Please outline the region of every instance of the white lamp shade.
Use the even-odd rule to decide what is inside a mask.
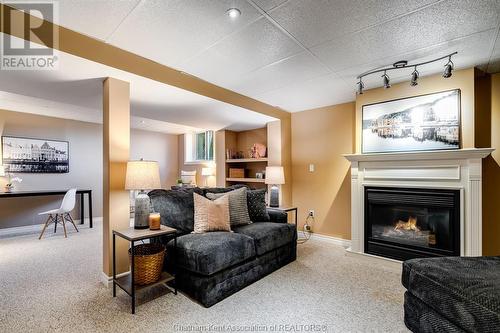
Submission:
[[[266,173],[265,184],[278,185],[285,184],[285,181],[284,170],[282,166],[269,166],[271,167],[266,167]]]
[[[139,161],[131,161],[127,162],[127,167],[125,187],[128,190],[148,190],[161,188],[158,162],[154,161],[147,161],[141,160]]]
[[[203,168],[202,169],[202,176],[213,176],[215,175],[214,168],[209,167],[205,167]]]
[[[6,176],[5,175],[5,167],[2,165],[0,165],[0,177]]]

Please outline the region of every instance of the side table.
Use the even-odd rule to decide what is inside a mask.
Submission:
[[[147,285],[136,285],[134,279],[134,248],[135,242],[147,239],[168,235],[173,235],[174,243],[174,252],[177,248],[177,230],[163,225],[159,230],[141,229],[135,229],[132,227],[121,230],[113,230],[113,297],[116,297],[116,286],[120,287],[123,290],[131,297],[131,310],[132,314],[135,314],[135,310],[136,292],[140,291],[162,284],[172,281],[174,286],[174,294],[177,294],[177,290],[175,278],[176,262],[176,253],[174,253],[174,270],[173,275],[163,271],[158,281]],[[116,267],[115,252],[116,236],[120,237],[127,240],[131,243],[131,264],[130,273],[118,278],[116,276]]]

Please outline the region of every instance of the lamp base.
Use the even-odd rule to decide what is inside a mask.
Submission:
[[[269,206],[272,207],[279,207],[279,189],[277,185],[273,185],[271,186],[270,195],[270,199]]]
[[[134,229],[144,229],[149,228],[150,201],[149,197],[145,191],[140,191],[137,195],[135,199],[135,208],[134,225]]]

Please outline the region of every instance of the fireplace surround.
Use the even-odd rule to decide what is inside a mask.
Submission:
[[[354,154],[344,155],[351,163],[351,247],[347,249],[348,253],[367,255],[399,260],[403,260],[412,257],[424,257],[446,255],[477,256],[482,255],[482,201],[481,197],[482,187],[481,160],[492,152],[492,148],[465,148],[467,149],[398,153],[364,154]],[[379,189],[387,191],[406,191],[406,193],[396,193],[400,203],[408,192],[435,194],[429,201],[436,200],[435,195],[448,193],[443,200],[454,206],[452,210],[419,204],[409,205],[400,205],[391,214],[388,222],[379,223],[378,230],[367,229],[367,214],[371,213],[365,202],[367,193],[375,196],[381,193]],[[402,247],[392,237],[398,236],[412,238],[401,230],[408,228],[412,230],[412,224],[419,228],[421,234],[413,235],[414,243],[403,244],[412,251],[387,253],[391,246],[399,246],[398,251]],[[449,243],[443,243],[442,237],[444,224],[453,229],[448,235]],[[425,214],[433,214],[432,228],[425,224]],[[390,214],[380,207],[371,208],[373,214]],[[384,223],[394,229],[384,236]],[[445,219],[445,215],[454,221],[436,222],[436,219]],[[386,252],[380,251],[379,244],[385,245]],[[412,210],[405,213],[401,211],[402,208]],[[401,222],[399,229],[395,229],[397,222]],[[439,230],[431,230],[439,224]]]

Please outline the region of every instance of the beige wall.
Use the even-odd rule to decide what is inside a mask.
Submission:
[[[500,73],[491,76],[491,121],[490,126],[491,138],[490,143],[491,147],[496,149],[490,156],[483,160],[483,255],[500,255]]]
[[[466,148],[475,147],[491,147],[497,150],[483,161],[483,255],[500,255],[500,197],[497,192],[500,187],[500,74],[489,76],[473,68],[454,72],[451,78],[445,79],[438,75],[420,78],[418,87],[410,87],[408,82],[396,84],[389,89],[379,88],[365,91],[363,95],[358,95],[355,103],[350,103],[301,112],[292,114],[292,159],[293,181],[293,203],[299,207],[301,225],[309,209],[315,209],[317,218],[313,231],[321,234],[350,239],[350,196],[349,165],[341,155],[352,150],[361,151],[361,107],[366,104],[454,89],[461,89],[462,146]],[[317,170],[313,173],[309,173],[308,168],[309,163],[315,164]],[[345,127],[338,124],[350,124]]]
[[[153,160],[159,162],[160,172],[160,176],[162,188],[169,188],[173,185],[175,185],[178,178],[178,139],[178,135],[160,133],[141,130],[131,130],[130,159],[134,160],[142,158],[145,160]]]
[[[20,184],[15,187],[20,190],[45,189],[66,189],[72,187],[93,189],[93,212],[96,217],[102,216],[102,125],[23,113],[0,110],[0,135],[20,136],[69,141],[70,145],[70,172],[63,174],[18,174],[24,181]],[[136,159],[141,157],[159,161],[162,186],[167,188],[176,181],[178,172],[177,143],[177,135],[173,135],[139,130],[131,130],[130,157]],[[0,200],[0,229],[4,228],[44,223],[44,216],[37,216],[38,212],[54,208],[60,204],[61,197],[39,197],[37,198],[27,198],[5,199]],[[5,185],[6,181],[5,177],[0,177],[0,190]],[[79,217],[77,204],[75,217]]]
[[[291,152],[293,185],[292,190],[293,204],[298,207],[300,225],[302,225],[310,209],[315,210],[316,217],[312,232],[346,239],[350,239],[350,195],[350,163],[341,155],[352,153],[354,146],[354,135],[355,105],[354,102],[305,111],[292,114],[291,129],[292,148]],[[309,172],[309,164],[314,164],[315,172]]]
[[[394,84],[390,89],[378,88],[365,91],[363,95],[357,95],[356,102],[356,152],[361,152],[361,127],[362,105],[386,101],[401,98],[414,96],[455,89],[461,89],[461,100],[462,144],[463,148],[469,148],[474,147],[474,68],[454,71],[451,78],[445,79],[439,74],[427,77],[420,78],[418,86],[412,87],[406,82]]]

